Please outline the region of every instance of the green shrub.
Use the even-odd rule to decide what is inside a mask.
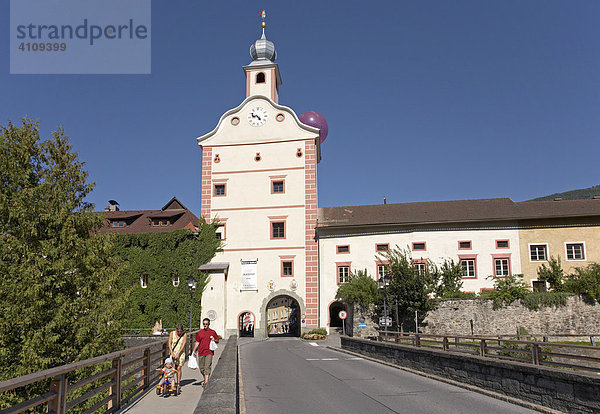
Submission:
[[[561,291],[563,287],[563,282],[565,275],[561,265],[560,255],[556,258],[551,256],[548,262],[548,266],[545,264],[541,264],[537,271],[539,281],[545,281],[549,284],[551,289],[555,291]]]
[[[514,274],[502,278],[498,278],[494,276],[489,276],[488,279],[493,279],[494,283],[494,290],[490,292],[490,297],[494,300],[493,308],[497,309],[501,307],[505,304],[507,305],[518,299],[523,299],[530,292],[524,283],[522,274]]]
[[[550,292],[531,292],[526,295],[523,299],[523,303],[528,309],[533,310],[538,310],[540,306],[549,307],[553,307],[566,306],[568,297],[572,295],[569,293],[552,291]]]
[[[590,263],[589,265],[583,268],[575,268],[574,273],[568,276],[564,284],[564,290],[571,292],[582,294],[585,294],[597,300],[600,300],[600,264],[596,263]]]

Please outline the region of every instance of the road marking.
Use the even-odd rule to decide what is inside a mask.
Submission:
[[[336,361],[340,359],[338,358],[323,358],[320,360],[327,361]]]
[[[317,358],[308,358],[305,360],[310,361],[317,361],[321,359]]]
[[[313,346],[319,346],[317,343],[313,342],[309,342],[310,345]]]

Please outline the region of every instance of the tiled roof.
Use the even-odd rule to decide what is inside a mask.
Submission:
[[[373,225],[399,225],[445,223],[518,220],[552,218],[600,216],[600,200],[592,199],[583,200],[535,201],[515,202],[508,198],[465,200],[390,204],[332,207],[318,208],[318,228],[325,228]]]
[[[98,233],[102,234],[112,232],[121,234],[154,233],[169,232],[175,230],[187,228],[196,231],[199,222],[198,218],[174,197],[160,210],[143,210],[121,211],[104,211],[106,219],[105,224]],[[169,223],[167,226],[153,226],[153,219],[168,219]],[[124,227],[112,227],[112,221],[124,221]]]

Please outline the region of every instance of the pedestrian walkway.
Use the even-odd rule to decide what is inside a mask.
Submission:
[[[182,414],[187,413],[193,413],[199,401],[203,391],[202,383],[203,377],[199,369],[192,370],[188,368],[186,363],[182,370],[181,390],[181,394],[177,396],[171,395],[165,397],[157,395],[154,387],[150,388],[143,396],[124,408],[121,412],[131,414],[162,413],[178,413]],[[213,358],[212,370],[214,370],[220,358],[222,352],[228,340],[221,340]]]

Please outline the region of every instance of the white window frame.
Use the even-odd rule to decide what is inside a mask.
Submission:
[[[548,243],[529,243],[528,246],[528,252],[529,262],[547,262],[549,257],[549,254]],[[537,259],[533,260],[531,254],[531,247],[534,246],[545,246],[545,255],[546,255],[545,259]]]
[[[415,262],[414,265],[420,275],[424,275],[426,273],[427,269],[427,263],[423,262]]]
[[[386,275],[387,271],[388,264],[380,263],[378,264],[377,265],[377,273],[378,277],[377,279],[381,278]]]
[[[340,285],[345,284],[349,282],[350,274],[350,266],[348,265],[337,265],[337,284]],[[345,273],[343,276],[344,280],[342,281],[341,275],[342,271],[342,269],[345,269]]]
[[[476,279],[477,277],[477,268],[476,270],[477,263],[477,259],[475,258],[466,258],[458,260],[462,270],[463,269],[462,264],[463,262],[472,261],[473,263],[473,275],[466,275],[462,272],[461,277],[463,279]],[[468,272],[468,268],[467,266],[467,270]]]
[[[576,241],[578,242],[565,242],[565,257],[567,261],[586,261],[586,249],[585,242],[581,241]],[[578,259],[577,258],[569,259],[568,256],[568,246],[571,245],[581,245],[582,249],[581,254],[582,252],[582,258]]]
[[[494,273],[495,277],[506,277],[510,275],[510,258],[508,257],[497,257],[499,258],[494,258],[494,264],[493,262],[494,268]],[[502,274],[498,274],[497,269],[497,261],[501,261]],[[506,261],[506,267],[504,270],[504,267],[502,263],[502,261]],[[506,271],[506,274],[504,274],[504,271]]]

